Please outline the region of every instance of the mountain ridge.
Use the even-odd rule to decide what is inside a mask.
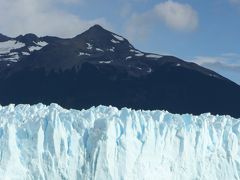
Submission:
[[[15,38],[9,38],[12,39],[17,40],[20,42],[24,42],[24,43],[28,42],[28,47],[30,43],[31,45],[35,44],[35,41],[42,41],[49,42],[54,41],[54,43],[53,44],[59,41],[63,41],[62,44],[63,44],[70,40],[71,42],[80,39],[80,40],[85,39],[92,41],[91,40],[92,35],[96,34],[95,39],[95,40],[99,40],[101,37],[102,36],[98,34],[105,34],[104,40],[106,38],[106,34],[108,36],[111,34],[112,35],[118,36],[118,37],[123,39],[122,41],[128,45],[132,48],[131,51],[139,53],[143,53],[147,56],[152,56],[152,57],[156,56],[155,59],[158,59],[162,57],[162,55],[160,55],[152,53],[146,53],[134,48],[134,46],[133,45],[129,43],[129,41],[121,36],[118,35],[107,30],[100,26],[100,25],[97,24],[93,26],[89,28],[90,29],[72,38],[65,38],[67,39],[51,36],[46,36],[38,37],[37,35],[30,33],[26,33],[28,34],[18,36]],[[224,78],[224,77],[213,71],[198,65],[198,64],[190,62],[186,62],[186,64],[190,65],[197,66],[203,70],[205,69],[205,72],[210,72],[210,71],[216,75],[217,76]],[[183,60],[171,55],[165,55],[165,57],[168,57],[177,59],[180,61],[185,62]],[[108,39],[108,43],[109,41],[109,37],[106,39]],[[100,51],[101,51],[99,48],[97,49]],[[2,35],[6,37],[8,36]],[[1,62],[1,58],[0,56],[0,60]],[[138,55],[141,56],[141,54]]]
[[[11,103],[23,103],[34,104],[40,102],[47,104],[54,102],[59,104],[67,108],[88,108],[94,105],[112,105],[119,108],[126,107],[137,109],[163,109],[168,110],[174,113],[189,113],[198,114],[209,112],[216,114],[228,114],[236,117],[240,117],[240,110],[236,107],[240,107],[240,86],[228,79],[218,74],[213,71],[200,66],[194,63],[190,63],[173,56],[166,56],[150,53],[146,53],[137,49],[126,39],[97,25],[96,25],[81,34],[69,39],[65,39],[47,36],[39,38],[33,34],[27,34],[8,41],[9,49],[5,50],[5,54],[0,52],[0,103],[5,105]]]

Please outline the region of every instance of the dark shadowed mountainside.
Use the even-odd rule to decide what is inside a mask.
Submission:
[[[119,108],[124,107],[149,110],[158,109],[164,109],[174,113],[189,113],[198,114],[208,112],[215,114],[227,114],[236,117],[240,117],[240,86],[212,71],[193,63],[186,62],[178,58],[171,56],[164,56],[143,52],[136,49],[125,38],[104,29],[100,25],[95,25],[85,32],[73,38],[67,39],[63,39],[55,37],[38,37],[33,34],[22,35],[15,38],[10,38],[0,34],[0,104],[5,105],[11,103],[20,104],[24,103],[33,104],[41,102],[46,104],[57,103],[64,107],[80,109],[100,105],[111,105]]]

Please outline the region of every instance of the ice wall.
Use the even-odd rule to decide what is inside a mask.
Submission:
[[[240,120],[225,116],[213,116],[209,114],[204,114],[199,116],[185,115],[176,115],[163,111],[136,111],[124,108],[120,111],[116,108],[101,106],[87,110],[66,110],[55,104],[48,106],[40,104],[34,106],[24,105],[0,107],[0,179],[19,180],[19,179],[50,180],[68,179],[91,180],[188,180],[210,180],[224,179],[229,180],[240,179]]]

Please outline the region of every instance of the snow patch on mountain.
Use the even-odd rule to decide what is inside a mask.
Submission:
[[[118,35],[114,34],[112,34],[116,39],[120,41],[124,41],[124,38]]]
[[[109,64],[113,61],[99,61],[100,64]]]
[[[11,52],[12,50],[19,49],[25,46],[25,44],[15,40],[8,40],[10,41],[0,42],[0,54],[6,54]]]
[[[45,41],[33,42],[36,46],[28,46],[24,43],[14,40],[8,40],[10,41],[0,42],[0,61],[5,61],[14,62],[19,62],[21,58],[21,57],[28,56],[29,56],[31,52],[40,50],[45,46],[49,44]],[[7,64],[7,66],[10,66],[12,64]],[[23,52],[22,49],[20,48],[24,48]]]
[[[99,48],[96,48],[96,51],[104,52],[105,51]]]
[[[47,45],[48,45],[48,43],[44,41],[40,41],[34,44],[41,46],[42,47],[43,47]]]
[[[110,41],[115,44],[119,44],[120,42],[113,39]]]
[[[126,59],[127,60],[132,58],[132,56],[127,56]]]
[[[0,179],[76,179],[115,180],[130,179],[143,180],[160,179],[164,180],[183,179],[188,180],[192,179],[217,180],[239,179],[240,173],[240,119],[234,119],[229,116],[213,116],[209,114],[204,114],[199,116],[171,114],[165,111],[137,111],[125,108],[119,110],[113,107],[100,106],[81,111],[64,109],[54,103],[49,106],[39,104],[34,106],[24,105],[0,107]]]
[[[28,52],[22,52],[22,55],[27,56],[31,54]]]
[[[130,52],[137,53],[143,53],[141,51],[133,49],[130,49]]]
[[[91,56],[89,53],[81,52],[79,52],[78,56]]]
[[[113,52],[115,51],[115,47],[112,47],[106,50]]]
[[[87,44],[87,49],[90,50],[93,48],[93,45],[89,43],[85,43]]]
[[[19,58],[19,56],[17,52],[16,54],[3,58],[3,61],[9,61],[14,62],[18,62]]]
[[[152,68],[149,68],[147,71],[147,73],[151,73],[152,72]]]
[[[40,46],[31,46],[29,47],[28,48],[30,52],[37,51],[43,48]]]
[[[144,54],[142,53],[138,53],[134,55],[139,57],[141,56],[144,56]]]
[[[43,41],[40,41],[36,43],[35,41],[34,44],[38,45],[36,46],[32,46],[28,47],[28,48],[30,52],[37,51],[41,50],[44,46],[48,45],[48,43]]]
[[[147,54],[146,57],[149,58],[161,58],[162,56],[161,55],[153,54]]]

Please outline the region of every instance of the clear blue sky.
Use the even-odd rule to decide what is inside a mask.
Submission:
[[[240,0],[212,0],[208,1],[198,0],[116,0],[24,0],[13,1],[5,0],[0,0],[0,32],[4,34],[14,36],[31,32],[41,35],[53,35],[65,37],[71,37],[82,32],[92,25],[97,23],[111,30],[124,36],[130,40],[135,47],[143,51],[174,55],[187,60],[196,62],[204,66],[212,69],[240,84],[240,49],[239,45],[240,39]]]

